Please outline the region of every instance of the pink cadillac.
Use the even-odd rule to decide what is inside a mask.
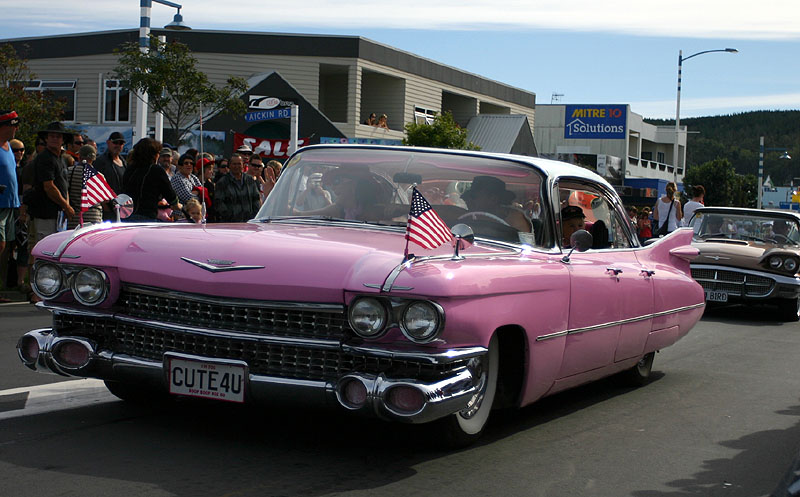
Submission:
[[[128,401],[169,394],[234,402],[328,404],[390,420],[414,423],[440,422],[442,436],[453,445],[471,443],[482,433],[492,408],[526,405],[551,394],[619,372],[641,385],[650,373],[655,352],[676,342],[701,318],[705,292],[690,276],[689,261],[697,255],[690,229],[682,229],[646,247],[639,243],[614,188],[590,170],[537,158],[448,150],[337,145],[304,147],[289,160],[280,179],[255,219],[243,224],[105,224],[52,235],[35,246],[34,289],[53,316],[52,328],[30,331],[18,341],[19,358],[30,368],[62,375],[103,379],[112,393]],[[426,233],[406,233],[414,188],[425,198],[414,202],[424,232],[435,211],[454,235],[433,249],[424,248]]]

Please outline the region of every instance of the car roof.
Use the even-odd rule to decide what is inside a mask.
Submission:
[[[604,184],[609,190],[614,191],[613,187],[603,178],[589,169],[564,162],[536,157],[508,154],[465,150],[404,146],[388,146],[353,144],[321,144],[307,146],[297,150],[300,151],[324,148],[365,149],[381,149],[390,151],[427,152],[439,154],[458,155],[477,157],[483,157],[514,161],[520,163],[531,166],[541,171],[546,177],[553,178],[565,177],[582,179]]]

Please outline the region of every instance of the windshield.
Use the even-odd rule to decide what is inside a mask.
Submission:
[[[698,211],[690,224],[695,234],[695,240],[723,239],[730,239],[752,241],[759,243],[783,244],[800,245],[800,231],[796,219],[767,212],[757,213],[718,211]]]
[[[307,150],[294,156],[284,169],[279,181],[256,216],[256,220],[265,221],[305,218],[329,221],[387,225],[405,229],[414,184],[449,227],[462,223],[471,226],[477,236],[508,242],[539,246],[551,246],[552,237],[545,232],[550,223],[545,220],[541,173],[530,166],[506,160],[435,152],[347,147],[333,147]]]

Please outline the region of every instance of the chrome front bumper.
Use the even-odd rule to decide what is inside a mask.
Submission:
[[[460,411],[466,408],[480,385],[482,370],[480,362],[488,350],[480,346],[467,349],[456,349],[430,356],[429,360],[434,361],[448,357],[470,358],[467,365],[434,382],[427,382],[406,378],[389,378],[382,374],[376,375],[351,371],[335,382],[295,379],[249,374],[246,401],[254,403],[299,403],[323,405],[339,404],[349,410],[390,420],[411,423],[425,423]],[[96,378],[106,380],[134,383],[164,389],[168,383],[165,363],[97,349],[91,340],[74,336],[61,337],[49,327],[31,331],[22,336],[17,345],[19,359],[31,370],[67,376]],[[388,393],[394,387],[406,387],[415,389],[422,394],[423,402],[421,408],[412,412],[405,412],[392,406]],[[87,352],[86,362],[72,367],[59,358],[58,349],[66,344],[82,346]],[[364,405],[354,406],[347,403],[342,390],[346,381],[359,381],[364,385],[366,392]],[[360,349],[364,354],[380,356],[391,353],[380,349]],[[214,358],[194,357],[199,360]]]

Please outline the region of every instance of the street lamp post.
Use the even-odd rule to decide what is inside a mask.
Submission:
[[[140,16],[139,45],[140,49],[144,54],[149,51],[150,20],[151,8],[153,2],[175,8],[178,10],[174,17],[172,22],[166,25],[164,29],[181,31],[192,29],[183,23],[183,19],[180,13],[181,5],[165,0],[140,0]],[[134,128],[134,141],[137,141],[147,135],[147,117],[148,95],[141,91],[137,96],[136,116]]]
[[[708,50],[695,53],[687,57],[682,57],[682,50],[679,51],[677,85],[677,100],[676,109],[675,132],[675,139],[673,153],[674,182],[677,184],[678,180],[679,154],[680,119],[681,78],[682,66],[683,61],[687,60],[696,56],[708,53],[717,52],[737,53],[739,50],[732,48],[726,48],[724,49],[720,49]]]
[[[758,178],[757,209],[762,209],[763,191],[763,176],[764,154],[769,151],[778,151],[782,152],[779,158],[788,160],[792,158],[785,147],[772,147],[764,148],[764,136],[761,136],[759,143],[759,155]]]

